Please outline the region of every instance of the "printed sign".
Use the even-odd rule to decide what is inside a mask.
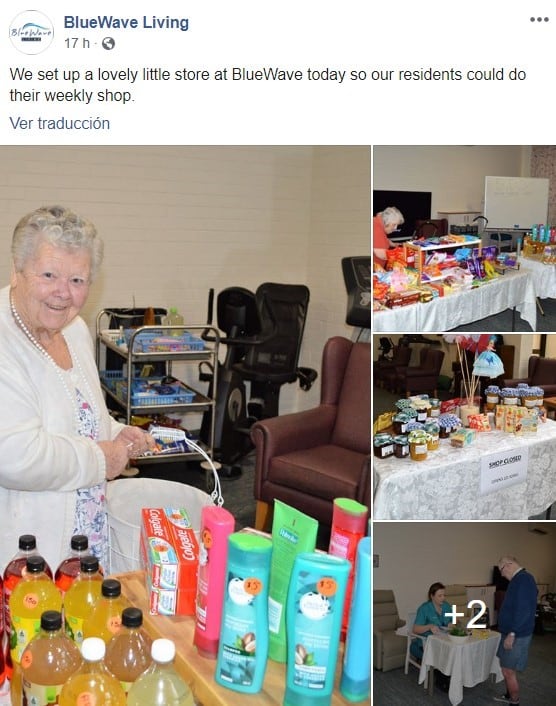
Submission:
[[[486,495],[495,492],[500,489],[526,481],[528,464],[528,448],[520,448],[509,451],[498,452],[482,456],[481,461],[480,488],[480,495]]]

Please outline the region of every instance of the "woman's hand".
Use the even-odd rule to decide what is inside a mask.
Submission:
[[[130,459],[139,456],[149,449],[154,450],[156,447],[156,443],[152,436],[140,428],[126,425],[112,441],[101,441],[97,443],[105,455],[106,463],[106,479],[111,480],[119,476],[126,467]]]
[[[431,624],[430,624],[429,628],[432,634],[438,634],[441,632],[439,627],[437,625]]]

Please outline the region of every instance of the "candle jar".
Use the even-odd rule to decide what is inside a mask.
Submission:
[[[394,448],[393,437],[389,434],[383,433],[375,435],[373,440],[374,454],[377,458],[384,459],[394,454]]]
[[[426,460],[428,453],[428,435],[424,431],[415,431],[410,433],[408,438],[410,449],[410,456],[412,460],[420,462]]]
[[[407,458],[410,454],[410,448],[409,444],[408,437],[404,435],[398,435],[393,438],[394,448],[394,455],[398,458]]]

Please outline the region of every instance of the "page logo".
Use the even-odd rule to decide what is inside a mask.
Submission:
[[[12,21],[9,29],[10,39],[14,47],[19,51],[26,54],[33,55],[39,54],[49,47],[54,37],[54,28],[52,22],[47,16],[40,12],[32,10],[28,10],[17,15]]]

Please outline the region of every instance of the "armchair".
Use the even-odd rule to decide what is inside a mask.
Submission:
[[[403,636],[396,634],[396,630],[404,625],[404,621],[400,619],[393,591],[388,590],[374,589],[373,594],[373,663],[376,670],[388,671],[405,665],[407,638]]]
[[[330,527],[332,522],[333,500],[338,497],[352,498],[370,507],[371,497],[370,472],[370,446],[371,428],[370,405],[370,379],[371,347],[369,343],[354,343],[343,337],[333,337],[325,344],[322,360],[320,405],[315,408],[255,422],[251,430],[251,437],[256,449],[254,494],[257,504],[255,525],[257,529],[268,529],[270,525],[273,501],[278,499],[317,519],[321,523]]]
[[[533,355],[529,357],[527,378],[515,379],[504,379],[503,386],[508,387],[515,387],[519,383],[526,383],[532,386],[539,386],[544,389],[546,397],[556,396],[556,359],[552,358],[544,358]]]
[[[397,371],[395,383],[397,389],[402,392],[408,397],[412,394],[421,393],[432,393],[436,398],[437,394],[438,380],[445,354],[443,351],[433,348],[425,348],[423,356],[421,358],[421,364],[418,366],[401,367],[396,369]]]
[[[395,372],[398,367],[405,367],[409,364],[412,352],[411,347],[398,345],[393,348],[392,358],[389,360],[378,360],[373,363],[373,377],[375,382],[380,386],[384,386],[385,380],[387,375],[392,372]]]

